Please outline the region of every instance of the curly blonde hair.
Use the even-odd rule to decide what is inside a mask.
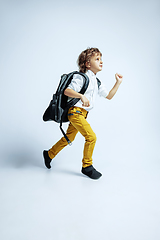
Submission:
[[[86,62],[90,62],[91,57],[95,55],[96,53],[100,54],[101,57],[102,55],[102,54],[99,50],[98,48],[88,48],[82,52],[79,56],[77,62],[79,67],[79,71],[83,73],[86,73],[87,69],[86,64]]]

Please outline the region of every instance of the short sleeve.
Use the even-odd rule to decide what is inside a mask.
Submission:
[[[106,98],[109,93],[106,87],[105,88],[105,84],[104,86],[102,82],[98,89],[98,94],[103,97]]]
[[[79,92],[81,89],[84,83],[84,81],[83,77],[79,74],[74,74],[73,78],[70,84],[69,84],[67,88],[72,89],[77,92]]]

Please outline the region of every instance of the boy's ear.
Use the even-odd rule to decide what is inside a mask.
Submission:
[[[90,68],[90,62],[86,62],[86,64],[85,64],[87,68]]]

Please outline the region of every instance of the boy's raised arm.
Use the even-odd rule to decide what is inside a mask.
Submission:
[[[122,83],[123,77],[121,74],[116,73],[115,75],[116,81],[115,85],[113,87],[110,91],[106,98],[110,100],[111,100],[117,91],[121,83]]]

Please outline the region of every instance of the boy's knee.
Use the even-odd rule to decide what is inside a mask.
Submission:
[[[75,136],[68,136],[67,134],[67,136],[71,142],[73,142],[75,138]],[[63,142],[68,142],[66,141],[65,137],[63,137],[61,138]],[[69,143],[67,143],[67,144],[68,144]]]
[[[73,142],[76,136],[69,136],[69,140],[72,142]]]
[[[66,143],[66,146],[68,144],[66,139],[64,138],[66,137],[62,137],[61,140],[63,143],[63,144]]]
[[[97,139],[96,134],[94,132],[93,134],[88,136],[87,140],[90,142],[95,143]]]
[[[93,141],[96,142],[97,138],[95,132],[93,136]]]

